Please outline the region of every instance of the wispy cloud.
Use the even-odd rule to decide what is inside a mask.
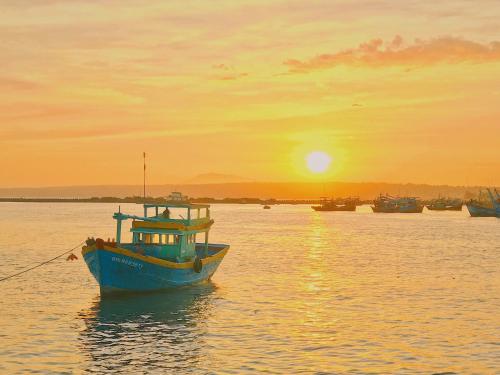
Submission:
[[[248,73],[244,72],[242,73],[236,72],[234,68],[225,64],[224,63],[212,65],[213,70],[217,70],[225,73],[221,75],[221,74],[217,75],[214,79],[224,81],[235,80],[249,76],[248,75]]]
[[[222,70],[226,71],[230,69],[226,64],[220,63],[222,64],[216,64],[212,65],[212,68],[215,69]]]
[[[0,142],[9,142],[18,141],[25,142],[29,141],[36,142],[73,141],[96,140],[127,139],[135,140],[140,139],[170,137],[202,137],[211,134],[220,134],[230,131],[222,126],[203,129],[191,127],[180,127],[164,129],[157,126],[153,126],[147,129],[137,125],[125,125],[121,124],[107,125],[100,124],[91,126],[69,127],[64,128],[60,126],[50,127],[46,127],[42,129],[34,129],[22,127],[0,129]]]
[[[215,79],[222,80],[226,80],[224,81],[230,80],[234,80],[249,76],[248,75],[248,73],[239,73],[237,74],[232,74],[220,76],[219,76]]]
[[[13,78],[8,78],[0,77],[0,87],[1,89],[12,90],[32,90],[41,87],[41,85],[35,82]]]
[[[405,43],[402,37],[398,35],[391,41],[385,42],[381,39],[375,39],[362,43],[358,47],[344,50],[335,53],[318,55],[307,60],[290,59],[284,62],[291,72],[303,73],[315,70],[332,68],[340,65],[376,67],[381,66],[395,66],[399,65],[410,66],[424,66],[442,63],[449,63],[472,62],[478,63],[494,61],[500,61],[500,42],[497,41],[485,44],[477,42],[454,37],[442,37],[426,40],[417,39],[411,44]]]

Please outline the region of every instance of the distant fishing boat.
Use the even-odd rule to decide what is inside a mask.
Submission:
[[[458,199],[440,198],[442,197],[435,199],[433,199],[427,206],[426,204],[427,209],[431,210],[440,211],[461,211],[462,209],[463,204],[462,200]]]
[[[371,207],[374,213],[422,213],[424,205],[415,197],[393,197],[389,195],[379,195],[378,199],[375,199]]]
[[[355,211],[357,204],[358,200],[354,198],[338,199],[337,200],[325,197],[321,197],[320,201],[320,205],[310,206],[316,211]]]
[[[221,244],[212,244],[208,242],[210,228],[214,222],[210,217],[210,205],[191,204],[180,200],[176,193],[168,204],[144,204],[144,216],[127,215],[119,211],[112,216],[117,221],[116,240],[88,239],[81,252],[90,271],[100,286],[101,294],[123,291],[148,291],[178,287],[199,283],[208,280],[215,272],[229,249],[229,245]],[[121,237],[122,222],[131,219],[132,242],[122,242]],[[204,235],[204,242],[197,242],[199,235]],[[171,216],[172,211],[178,212],[178,219]]]
[[[264,209],[270,209],[272,208],[268,205],[264,205],[263,208]]]
[[[497,190],[491,191],[491,189],[486,189],[487,193],[487,197],[485,200],[481,191],[478,200],[472,199],[466,203],[467,208],[472,218],[473,217],[500,217],[500,195]]]
[[[172,192],[166,199],[167,202],[171,202],[180,203],[180,202],[189,203],[189,197],[185,195],[184,195],[180,192]]]

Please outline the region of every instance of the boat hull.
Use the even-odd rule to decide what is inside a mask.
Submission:
[[[346,205],[342,206],[333,207],[315,206],[310,206],[316,211],[356,211],[356,206]]]
[[[135,253],[127,249],[104,246],[98,249],[96,245],[88,247],[84,247],[82,253],[90,271],[100,286],[101,294],[105,294],[128,291],[138,292],[159,290],[186,286],[204,282],[214,274],[230,246],[224,245],[210,245],[213,247],[218,246],[219,250],[202,260],[202,268],[200,272],[195,272],[193,262],[177,263]]]
[[[374,213],[422,213],[423,209],[423,206],[410,207],[392,208],[393,207],[388,208],[372,206],[371,207]]]
[[[429,210],[436,211],[462,211],[462,205],[458,206],[447,206],[443,207],[437,206],[432,206],[428,205],[425,207]]]
[[[466,205],[471,217],[500,217],[500,210],[495,210],[497,209],[493,208],[484,207],[468,203]]]

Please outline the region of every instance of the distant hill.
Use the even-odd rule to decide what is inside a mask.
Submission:
[[[155,197],[166,196],[173,191],[180,191],[192,197],[229,198],[260,198],[267,199],[271,198],[282,199],[315,199],[321,196],[343,197],[348,196],[358,196],[362,199],[373,199],[380,193],[387,193],[393,195],[411,195],[426,199],[433,198],[439,195],[461,198],[469,198],[477,194],[480,187],[437,185],[379,183],[375,182],[361,183],[339,182],[322,183],[272,182],[237,182],[235,183],[181,184],[159,185],[152,185],[147,187],[147,195]],[[77,186],[26,188],[0,188],[0,197],[9,198],[77,198],[142,196],[142,185],[107,185],[105,186]]]

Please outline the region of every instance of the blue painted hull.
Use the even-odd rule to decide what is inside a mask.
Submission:
[[[472,217],[500,217],[500,209],[499,209],[484,207],[468,203],[466,204],[467,208],[469,212]]]
[[[95,249],[84,254],[84,258],[90,271],[100,286],[101,294],[128,291],[152,291],[179,287],[191,285],[203,282],[209,279],[217,269],[222,260],[223,256],[213,260],[203,266],[199,273],[195,272],[193,267],[185,268],[172,268],[150,262],[106,249]]]

